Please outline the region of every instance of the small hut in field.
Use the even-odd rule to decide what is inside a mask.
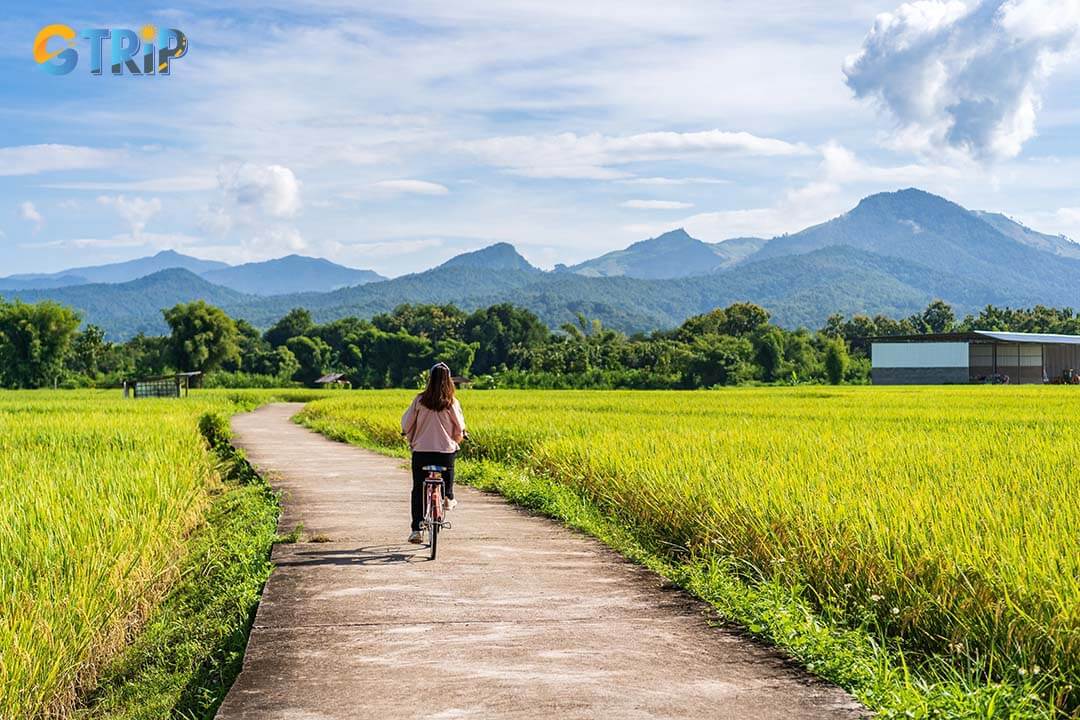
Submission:
[[[315,384],[325,389],[351,389],[351,383],[345,378],[344,373],[331,373],[323,376],[316,380]]]

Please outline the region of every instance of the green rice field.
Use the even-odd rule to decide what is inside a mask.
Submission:
[[[814,387],[682,392],[471,391],[460,393],[472,435],[464,451],[463,480],[493,479],[491,486],[520,501],[560,514],[544,497],[566,492],[651,549],[661,566],[744,626],[790,649],[805,665],[847,686],[884,717],[1077,717],[1080,707],[1080,472],[1079,395],[1063,387],[870,388]],[[222,486],[221,467],[198,427],[203,415],[228,416],[284,394],[280,391],[200,392],[185,400],[123,401],[116,392],[0,392],[0,718],[68,717],[178,581],[190,538]],[[411,391],[365,391],[333,394],[293,393],[292,399],[323,398],[309,404],[300,421],[332,437],[396,453],[404,451],[397,424]],[[807,634],[849,639],[820,645],[816,655],[797,649]],[[735,593],[744,610],[715,599]],[[777,593],[799,604],[769,604]]]
[[[1000,702],[997,689],[985,695],[980,716],[1019,717],[1022,709],[1046,716],[1075,716],[1080,700],[1080,396],[1070,389],[1049,387],[863,388],[765,388],[699,392],[611,392],[501,391],[460,393],[472,434],[463,457],[497,463],[576,491],[626,527],[694,559],[723,559],[747,583],[767,582],[796,590],[823,619],[867,632],[870,642],[886,646],[904,683],[930,687],[954,673],[964,687],[1013,688],[1013,710]],[[402,449],[397,422],[412,393],[389,391],[350,394],[310,404],[302,422],[331,436],[393,451]]]
[[[207,393],[182,400],[123,400],[118,392],[0,392],[0,719],[62,717],[72,711],[79,690],[91,688],[99,671],[114,657],[177,579],[189,534],[200,522],[212,495],[222,488],[215,460],[199,430],[199,418],[206,413],[226,414],[258,404],[268,393]]]

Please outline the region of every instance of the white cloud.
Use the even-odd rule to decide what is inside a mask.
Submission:
[[[112,150],[105,150],[87,147],[58,144],[39,144],[19,146],[0,147],[0,176],[11,176],[30,175],[52,171],[73,170],[103,167],[115,164],[123,157],[122,153]]]
[[[74,190],[82,190],[104,192],[188,192],[211,190],[219,186],[218,180],[212,175],[187,175],[131,181],[83,181],[41,184],[41,187],[51,189]]]
[[[249,163],[222,166],[218,178],[219,185],[230,204],[243,208],[252,209],[274,218],[292,217],[301,209],[300,184],[291,169],[280,165],[261,165]]]
[[[1076,243],[1076,238],[1080,238],[1080,207],[1063,207],[1052,211],[1040,211],[1023,213],[1021,217],[1011,218],[1027,226],[1036,228],[1041,232],[1057,234]]]
[[[677,201],[651,200],[630,200],[620,203],[620,206],[625,208],[649,210],[667,210],[686,209],[694,206],[692,203]]]
[[[507,136],[457,143],[457,148],[484,163],[506,169],[516,174],[541,178],[601,179],[627,178],[628,173],[611,167],[635,162],[668,160],[711,154],[731,156],[784,157],[814,154],[812,150],[804,145],[758,136],[745,132],[711,130],[699,132],[653,132],[622,136],[609,136],[596,133],[585,135],[570,133],[542,136]]]
[[[198,219],[198,226],[203,231],[220,237],[226,235],[233,227],[233,218],[222,205],[214,204],[203,208],[200,213]]]
[[[1080,33],[1080,0],[917,0],[878,16],[859,53],[848,58],[843,66],[848,84],[859,98],[872,98],[898,121],[900,131],[893,144],[921,151],[948,149],[983,159],[1014,158],[1036,133],[1036,119],[1042,103],[1041,90],[1058,63],[1075,51]]]
[[[449,193],[449,189],[441,184],[428,181],[412,179],[397,179],[380,181],[373,183],[371,188],[392,193],[431,195],[444,195]]]
[[[279,238],[270,244],[289,246],[290,241],[279,242],[283,237],[281,226],[268,225],[294,216],[301,210],[301,184],[291,169],[277,164],[234,163],[220,166],[218,176],[219,199],[202,208],[197,219],[200,230],[222,237],[238,225],[253,228],[253,235]],[[299,237],[299,232],[294,228],[289,229]]]
[[[79,249],[102,249],[148,247],[156,249],[168,249],[183,250],[190,246],[196,246],[201,242],[198,238],[180,233],[144,233],[137,236],[129,233],[118,234],[108,237],[84,237],[50,241],[45,243],[29,244],[22,245],[22,247],[55,247]]]
[[[97,202],[101,205],[115,209],[130,225],[131,235],[136,240],[140,238],[147,224],[152,217],[161,211],[162,203],[158,198],[147,199],[139,197],[129,198],[123,195],[113,196],[103,196],[97,197]]]
[[[841,185],[855,183],[870,183],[896,186],[938,183],[944,180],[961,178],[965,173],[983,173],[977,167],[961,158],[954,158],[951,164],[923,163],[886,166],[876,166],[862,161],[851,151],[833,140],[821,147],[822,160],[820,171],[821,179],[817,182],[833,185]]]
[[[199,257],[233,263],[241,263],[259,261],[309,250],[309,245],[297,228],[287,225],[270,225],[257,228],[253,233],[242,238],[238,244],[200,244],[197,251]]]
[[[733,238],[750,236],[769,238],[785,233],[798,231],[836,216],[846,208],[836,203],[822,204],[802,201],[799,197],[785,197],[774,206],[700,213],[681,219],[661,224],[640,224],[627,226],[623,228],[639,237],[653,236],[676,227],[684,227],[691,236],[705,241],[718,242]]]
[[[616,180],[615,182],[622,184],[636,185],[677,186],[699,184],[729,184],[732,182],[726,179],[709,177],[685,177],[681,178],[659,177],[636,177]]]
[[[34,223],[35,227],[35,232],[39,231],[44,223],[44,218],[31,201],[23,201],[19,206],[19,214],[22,219]]]
[[[285,225],[277,225],[264,228],[252,236],[250,240],[244,243],[250,250],[255,251],[264,256],[285,253],[297,252],[305,249],[309,246],[297,228]]]
[[[362,266],[369,262],[371,258],[379,258],[392,257],[440,248],[445,244],[441,238],[421,238],[419,239],[406,239],[385,241],[369,243],[359,243],[351,244],[335,242],[330,247],[336,256]],[[439,264],[433,261],[432,265]]]

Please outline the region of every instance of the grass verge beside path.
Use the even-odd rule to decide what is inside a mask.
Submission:
[[[221,483],[210,490],[211,501],[202,523],[193,531],[188,544],[188,555],[181,567],[179,580],[134,640],[102,674],[97,688],[74,717],[86,719],[212,718],[241,667],[249,631],[262,588],[271,571],[269,552],[275,538],[279,501],[269,486],[229,443],[228,420],[222,414],[208,413],[200,420],[200,430],[218,457]]]
[[[625,556],[645,566],[709,603],[723,618],[780,647],[810,671],[845,688],[881,718],[959,719],[1006,718],[1013,720],[1041,720],[1064,717],[1041,698],[1038,680],[1025,685],[986,681],[975,667],[969,673],[946,661],[922,660],[917,668],[910,667],[900,647],[876,626],[877,619],[869,613],[861,626],[816,610],[805,587],[785,585],[778,581],[754,578],[733,559],[718,553],[691,553],[650,534],[647,528],[628,519],[621,520],[580,491],[526,467],[499,461],[460,459],[456,478],[481,490],[497,492],[514,503],[559,520],[570,527],[592,535]],[[407,450],[389,429],[333,418],[332,413],[305,410],[295,421],[330,438],[405,459]]]
[[[310,400],[329,396],[320,392],[284,389],[269,391],[197,391],[183,399],[124,399],[118,391],[0,391],[0,718],[7,720],[59,719],[93,711],[98,716],[145,717],[196,716],[227,683],[224,638],[235,638],[257,596],[277,507],[275,499],[265,495],[265,486],[242,482],[210,447],[198,421],[208,413],[218,416],[219,439],[226,438],[227,417],[277,399]]]

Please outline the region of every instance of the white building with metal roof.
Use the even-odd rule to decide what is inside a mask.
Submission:
[[[990,331],[973,331],[964,333],[932,334],[874,338],[871,346],[873,383],[878,385],[925,384],[1008,383],[1013,384],[1077,383],[1080,376],[1080,336]]]

